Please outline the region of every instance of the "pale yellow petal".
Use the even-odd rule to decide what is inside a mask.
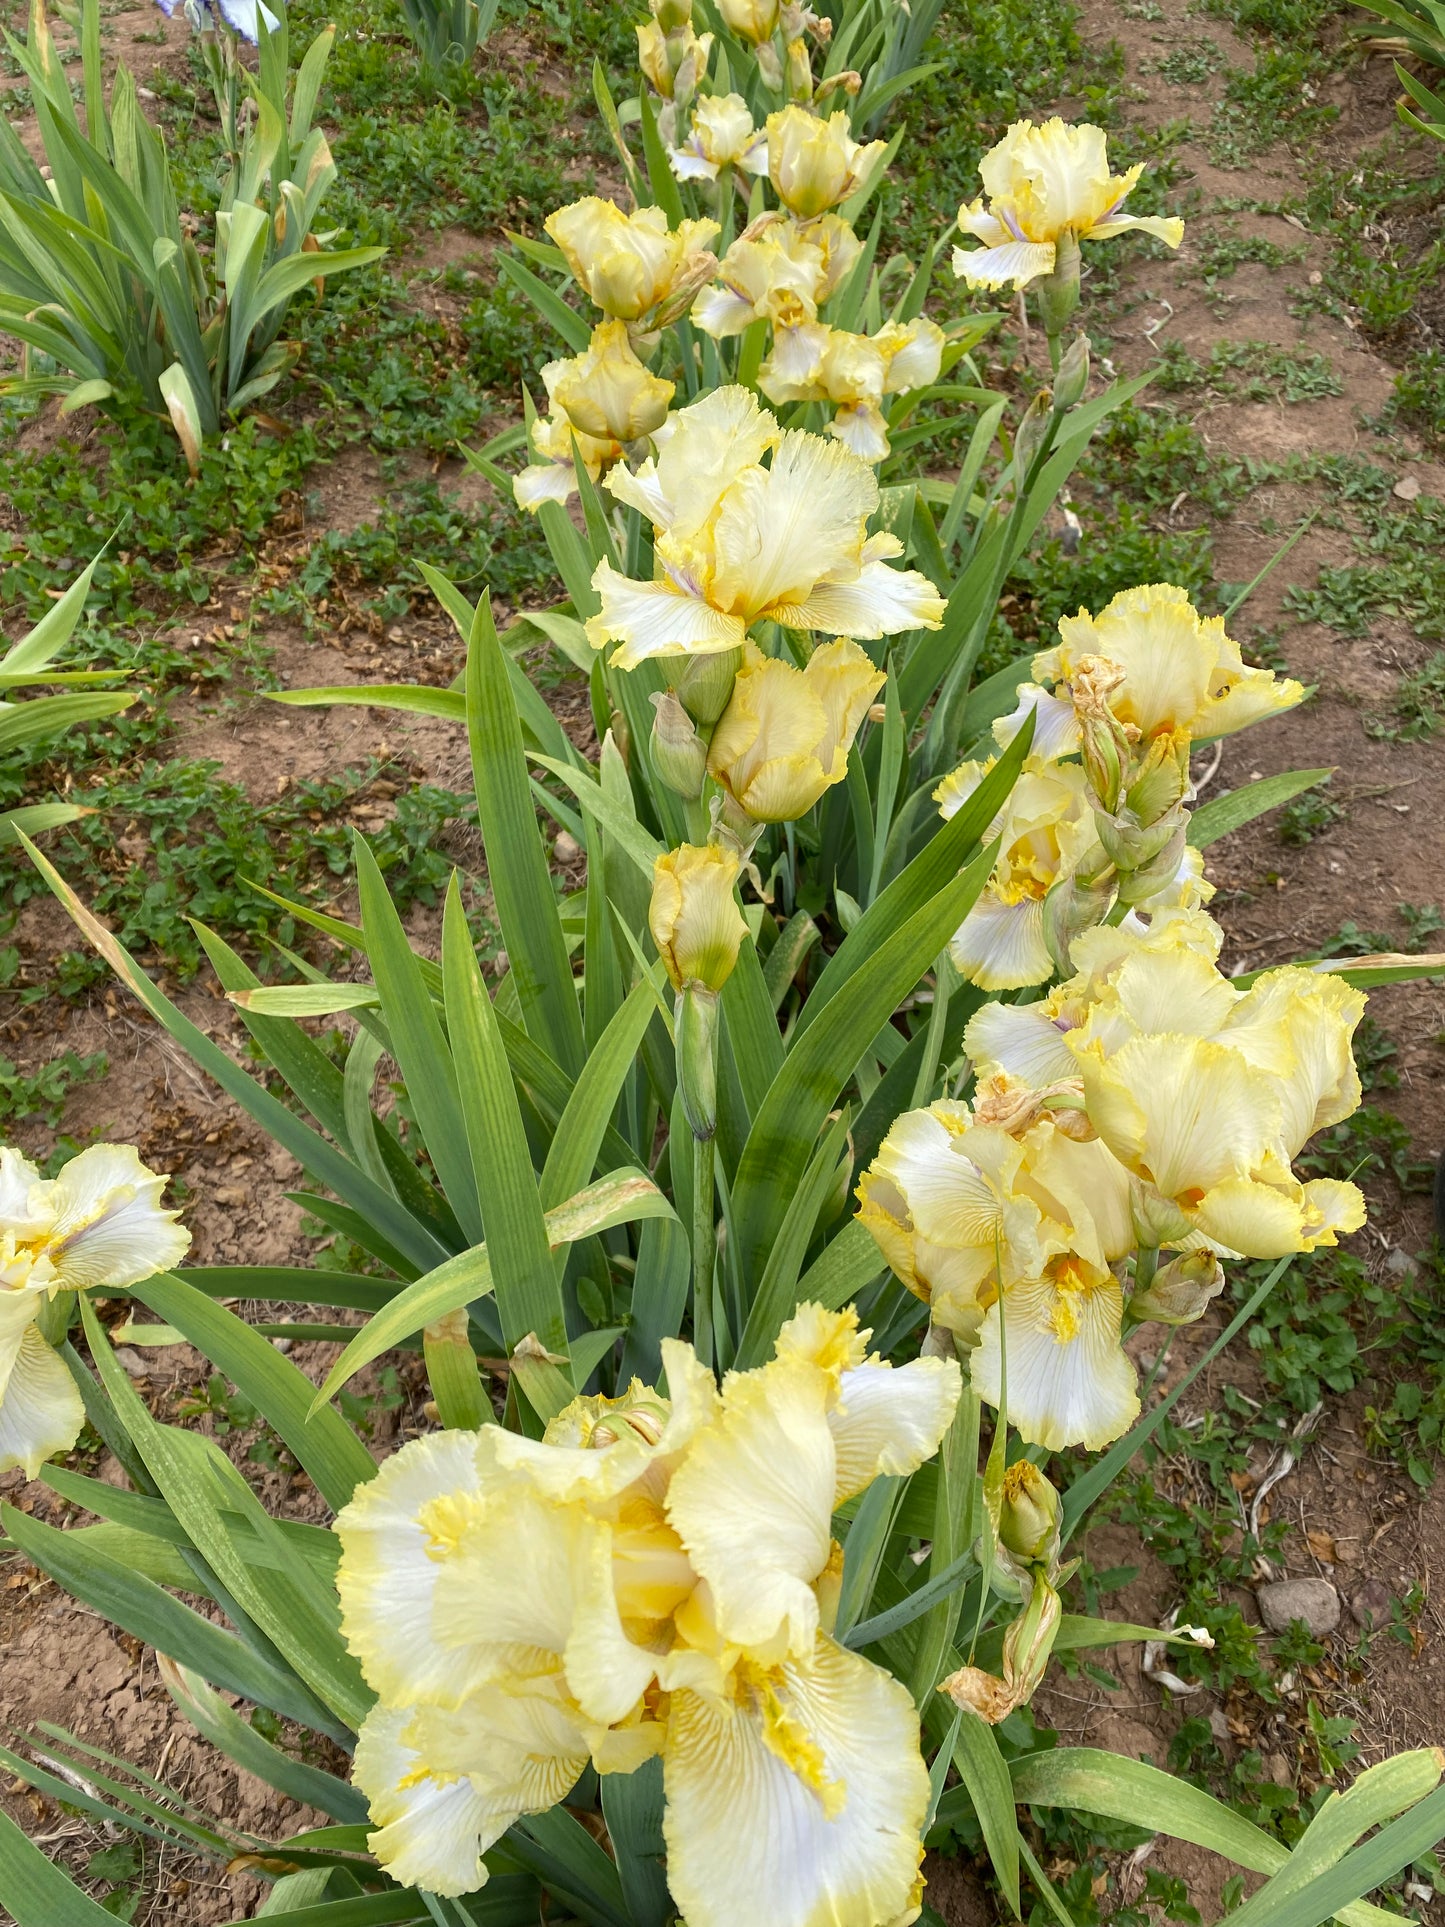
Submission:
[[[666,1511],[698,1573],[711,1587],[718,1625],[729,1640],[746,1648],[781,1641],[784,1651],[807,1651],[818,1626],[818,1605],[811,1586],[828,1561],[835,1482],[835,1452],[826,1414],[829,1378],[816,1368],[787,1359],[729,1380],[714,1421],[697,1434],[671,1482]]]
[[[883,1670],[821,1636],[806,1657],[783,1667],[766,1706],[762,1684],[728,1707],[686,1692],[675,1694],[664,1760],[669,1887],[689,1927],[875,1927],[906,1912],[921,1860],[920,1834],[928,1803],[928,1779],[919,1750],[917,1716],[907,1690]]]
[[[1042,897],[1024,896],[1007,902],[987,886],[950,942],[950,955],[959,974],[982,989],[989,991],[1025,987],[1047,982],[1055,968],[1044,935]]]
[[[934,1454],[953,1416],[961,1390],[961,1375],[956,1360],[926,1355],[896,1368],[876,1358],[842,1374],[837,1403],[827,1416],[836,1451],[835,1506],[866,1489],[877,1476],[910,1474]]]
[[[1025,1442],[1056,1451],[1077,1443],[1096,1451],[1124,1434],[1140,1411],[1135,1369],[1121,1348],[1122,1291],[1112,1274],[1065,1262],[1051,1276],[1010,1285],[1002,1301],[1006,1362],[1000,1342],[1000,1307],[995,1304],[984,1319],[981,1342],[971,1361],[974,1386],[982,1398],[997,1407],[1005,1369],[1007,1382],[1007,1417]]]
[[[424,1509],[438,1501],[480,1500],[482,1481],[476,1458],[477,1434],[448,1430],[411,1441],[386,1460],[374,1479],[359,1488],[334,1523],[343,1548],[337,1575],[343,1635],[374,1690],[391,1701],[444,1700],[466,1689],[458,1684],[463,1662],[456,1651],[439,1645],[432,1632],[432,1611],[444,1547],[423,1522]]]
[[[720,605],[752,618],[764,610],[805,601],[820,579],[859,563],[867,519],[878,503],[877,483],[870,469],[849,451],[819,437],[794,430],[784,435],[767,470],[753,468],[742,474],[723,502],[715,526],[715,595]]]
[[[55,1216],[45,1249],[56,1270],[56,1283],[63,1289],[123,1289],[178,1264],[190,1246],[190,1235],[160,1203],[167,1178],[148,1169],[131,1145],[95,1145],[81,1152],[64,1167],[56,1181]]]
[[[46,1460],[73,1447],[85,1421],[84,1405],[69,1369],[32,1322],[23,1331],[0,1398],[0,1474],[20,1466],[29,1478],[34,1478]]]
[[[954,248],[952,260],[954,275],[972,286],[996,288],[1012,285],[1016,289],[1025,287],[1041,276],[1052,273],[1055,261],[1054,242],[1036,242],[1010,239],[997,246],[975,249]]]
[[[880,559],[870,559],[866,557],[855,575],[820,580],[799,603],[776,605],[766,612],[785,627],[808,628],[859,639],[873,639],[916,628],[939,629],[946,605],[929,579],[917,570],[896,570]]]
[[[488,1827],[487,1803],[466,1778],[429,1775],[415,1750],[404,1743],[402,1735],[413,1713],[379,1704],[368,1713],[360,1731],[352,1769],[353,1781],[367,1797],[375,1828],[366,1843],[383,1867],[403,1886],[417,1887],[449,1897],[470,1893],[485,1884],[488,1872],[481,1858]]]
[[[651,657],[717,653],[741,645],[747,625],[739,618],[714,608],[698,594],[687,593],[668,582],[644,583],[625,577],[604,559],[593,574],[593,586],[601,596],[601,610],[586,623],[588,640],[598,649],[610,641],[620,644],[612,660],[616,666],[626,670]]]

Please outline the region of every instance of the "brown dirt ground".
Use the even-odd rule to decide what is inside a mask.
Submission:
[[[1445,764],[1437,747],[1371,742],[1360,714],[1425,653],[1403,626],[1385,617],[1358,643],[1284,616],[1283,588],[1346,556],[1345,537],[1317,526],[1250,604],[1241,628],[1286,625],[1290,669],[1320,687],[1309,707],[1226,746],[1211,794],[1283,768],[1337,762],[1355,803],[1344,821],[1300,851],[1285,854],[1267,826],[1248,830],[1211,852],[1233,969],[1286,961],[1350,919],[1386,928],[1396,901],[1437,898],[1445,843]],[[78,1012],[0,1012],[0,1049],[30,1069],[64,1049],[109,1052],[109,1075],[76,1091],[64,1121],[70,1133],[117,1129],[188,1184],[198,1263],[304,1263],[312,1248],[287,1197],[298,1170],[197,1073],[126,994],[104,991]],[[1331,1576],[1348,1598],[1373,1579],[1397,1598],[1418,1584],[1428,1599],[1414,1647],[1379,1639],[1362,1668],[1348,1662],[1358,1636],[1348,1619],[1332,1648],[1331,1708],[1355,1715],[1367,1758],[1445,1737],[1445,1647],[1432,1567],[1445,1540],[1445,1483],[1424,1498],[1362,1445],[1360,1400],[1330,1408],[1330,1426],[1266,1503],[1299,1525],[1288,1542],[1287,1571]],[[44,1717],[139,1763],[244,1830],[283,1835],[304,1818],[201,1741],[173,1708],[149,1655],[14,1557],[0,1561],[0,1726],[22,1730]],[[1294,449],[1358,451],[1415,476],[1428,494],[1445,491],[1445,472],[1403,434],[1379,440],[1364,423],[1389,395],[1393,370],[1343,324],[1314,316],[1304,328],[1288,313],[1286,275],[1247,263],[1228,284],[1225,318],[1188,275],[1188,241],[1178,261],[1121,260],[1112,357],[1121,374],[1141,370],[1156,353],[1148,322],[1201,356],[1221,334],[1325,352],[1346,384],[1343,396],[1297,408],[1207,399],[1196,418],[1208,442],[1228,455],[1275,458]],[[395,755],[414,777],[455,785],[465,766],[457,731],[367,710],[285,711],[259,701],[217,717],[198,704],[181,737],[186,753],[214,756],[262,800],[282,786],[374,753]],[[461,664],[455,638],[432,610],[420,606],[384,635],[336,608],[332,633],[318,645],[286,633],[264,636],[287,684],[390,680],[449,681]],[[1160,1760],[1184,1712],[1230,1718],[1207,1694],[1178,1702],[1141,1674],[1137,1648],[1109,1655],[1121,1693],[1054,1676],[1037,1705],[1065,1739]],[[1133,92],[1128,114],[1146,128],[1179,118],[1181,99],[1148,69],[1175,37],[1208,35],[1239,66],[1252,52],[1224,25],[1162,0],[1163,20],[1146,22],[1116,0],[1081,0],[1085,37],[1124,45]],[[1398,1040],[1411,1126],[1425,1151],[1445,1145],[1445,1105],[1436,1037],[1445,1026],[1441,990],[1423,985],[1380,993],[1378,1014]],[[265,1889],[245,1871],[226,1874],[197,1856],[167,1857],[152,1872],[137,1921],[198,1927],[253,1914]],[[375,516],[385,490],[375,459],[357,450],[312,476],[308,503],[274,547],[278,569],[325,530],[355,528]],[[1293,525],[1304,494],[1274,485],[1214,531],[1219,576],[1248,581],[1279,544],[1259,521]],[[1194,140],[1181,149],[1199,202],[1279,193],[1299,184],[1299,160],[1279,146],[1241,172],[1220,172]],[[1120,1527],[1101,1528],[1087,1542],[1095,1566],[1141,1563],[1141,1577],[1109,1608],[1150,1623],[1170,1610],[1169,1578]],[[0,1802],[48,1849],[76,1868],[106,1837],[0,1775]],[[1392,90],[1375,67],[1336,83],[1343,117],[1330,137],[1343,148],[1377,138],[1391,119]],[[148,5],[115,16],[116,45],[139,75],[183,62],[184,23],[172,21],[160,46]],[[952,1927],[973,1927],[994,1915],[972,1867],[935,1861],[929,1898]],[[149,1400],[166,1414],[204,1378],[204,1362],[183,1346],[139,1359]],[[1160,1844],[1151,1862],[1183,1876],[1206,1919],[1217,1916],[1221,1863],[1195,1850]],[[372,1448],[384,1453],[425,1424],[420,1373],[403,1360],[398,1406],[378,1412]],[[1382,1197],[1363,1247],[1376,1263],[1427,1232],[1419,1210]],[[29,905],[18,938],[38,973],[68,936],[58,907]],[[186,1013],[239,1056],[243,1034],[227,1006],[204,984],[181,993]],[[490,240],[458,230],[424,240],[426,267],[485,261]],[[1222,1377],[1250,1390],[1249,1361],[1231,1357],[1186,1395],[1185,1416],[1203,1412]],[[0,1481],[2,1495],[57,1521],[75,1514],[13,1473]],[[318,1518],[316,1495],[267,1473],[259,1481],[269,1502]],[[1240,230],[1297,245],[1301,232],[1273,215],[1240,214]],[[238,616],[229,582],[196,618],[196,634]],[[1286,1698],[1276,1750],[1291,1753],[1307,1681]],[[1218,1330],[1206,1321],[1174,1349],[1167,1384]],[[1219,76],[1191,91],[1185,106],[1201,124],[1222,83]],[[327,1348],[298,1346],[292,1357],[320,1377]],[[476,481],[444,467],[440,480],[466,498]],[[589,721],[574,707],[564,719],[585,744]],[[57,431],[48,417],[27,432],[48,441]],[[1194,510],[1182,503],[1174,526],[1194,526]],[[25,1148],[45,1152],[49,1136],[35,1130]],[[1310,237],[1306,274],[1325,244]]]

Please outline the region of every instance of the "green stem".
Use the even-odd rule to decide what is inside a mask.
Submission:
[[[694,1346],[700,1360],[709,1366],[713,1365],[713,1273],[716,1250],[716,1232],[714,1214],[714,1139],[693,1139],[693,1216],[692,1235],[694,1280],[693,1309]]]
[[[1136,1293],[1146,1290],[1152,1284],[1158,1265],[1159,1252],[1158,1247],[1139,1246],[1136,1254],[1133,1289]]]

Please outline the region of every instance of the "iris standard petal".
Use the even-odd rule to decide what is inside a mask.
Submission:
[[[786,1651],[807,1651],[820,1621],[813,1583],[828,1561],[835,1485],[835,1451],[826,1413],[829,1377],[812,1366],[785,1359],[729,1381],[713,1421],[696,1434],[668,1489],[667,1514],[695,1568],[711,1589],[718,1627],[728,1640],[750,1648],[781,1640]]]
[[[955,1360],[926,1355],[896,1368],[875,1357],[842,1374],[837,1401],[827,1416],[836,1451],[835,1506],[863,1491],[876,1477],[909,1475],[934,1454],[953,1416],[961,1390],[961,1373]]]

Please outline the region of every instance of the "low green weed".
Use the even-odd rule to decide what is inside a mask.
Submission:
[[[15,1125],[41,1123],[52,1130],[58,1125],[71,1092],[80,1083],[105,1075],[109,1062],[104,1052],[82,1056],[68,1049],[33,1072],[23,1072],[8,1058],[0,1057],[0,1127],[8,1136]]]
[[[270,937],[289,946],[297,937],[297,922],[248,886],[253,881],[297,898],[314,899],[328,877],[346,876],[351,869],[351,831],[345,814],[376,778],[380,765],[321,782],[297,784],[269,803],[259,804],[212,761],[148,761],[134,771],[103,780],[92,793],[99,810],[56,840],[57,859],[88,902],[128,947],[186,980],[195,975],[204,957],[189,920],[194,917],[253,947]],[[453,865],[435,843],[445,823],[469,813],[470,799],[425,785],[396,796],[394,818],[367,824],[367,838],[399,907],[436,902]],[[63,995],[75,995],[108,974],[101,960],[88,953],[67,952],[55,962],[55,985]],[[17,905],[43,886],[27,865],[6,858],[4,884]]]
[[[1217,343],[1206,363],[1198,360],[1174,342],[1166,347],[1155,384],[1166,392],[1205,386],[1218,393],[1252,401],[1278,401],[1295,404],[1343,394],[1343,382],[1324,354],[1294,352],[1257,341]]]
[[[1338,116],[1338,109],[1318,100],[1318,89],[1329,69],[1328,59],[1310,42],[1260,49],[1254,72],[1232,71],[1209,128],[1210,153],[1216,165],[1229,169],[1241,169],[1276,141],[1314,135]]]

